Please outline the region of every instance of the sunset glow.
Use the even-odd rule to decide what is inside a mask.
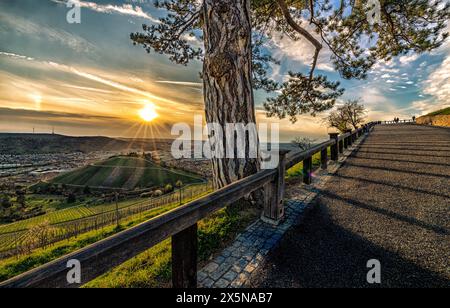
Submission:
[[[142,119],[146,122],[151,122],[154,120],[158,117],[158,113],[156,112],[156,108],[154,104],[152,103],[147,103],[144,108],[139,111],[139,114]]]

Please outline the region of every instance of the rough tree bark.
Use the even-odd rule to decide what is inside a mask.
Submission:
[[[205,0],[203,10],[204,21],[203,25],[205,49],[205,54],[203,74],[204,86],[204,95],[207,123],[219,123],[225,131],[225,123],[256,123],[252,85],[251,56],[251,32],[250,0]],[[216,188],[220,188],[259,171],[260,167],[260,158],[248,158],[249,150],[249,138],[247,134],[246,159],[213,159],[213,175]],[[224,136],[223,145],[226,150],[226,137]]]

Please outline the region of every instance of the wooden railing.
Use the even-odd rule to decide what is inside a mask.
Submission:
[[[384,121],[378,123],[385,125],[392,124],[401,124],[412,123],[416,123],[415,119],[406,119],[408,120],[403,120],[393,121],[395,120],[389,121]]]
[[[276,225],[282,221],[284,216],[284,205],[285,171],[303,161],[304,183],[311,184],[313,164],[313,156],[320,153],[321,157],[321,169],[328,169],[328,148],[331,148],[331,160],[337,161],[346,148],[351,146],[357,139],[370,132],[372,128],[381,122],[372,122],[357,130],[350,131],[342,135],[337,134],[330,134],[330,140],[320,144],[306,151],[295,151],[287,153],[280,153],[280,161],[278,169],[264,170],[169,212],[70,254],[40,267],[15,277],[0,284],[4,288],[46,287],[69,288],[79,287],[167,239],[172,237],[172,282],[174,288],[197,288],[197,252],[198,246],[197,223],[211,214],[247,196],[254,191],[264,188],[266,202],[263,210],[262,219],[267,222]],[[67,283],[68,265],[70,260],[76,260],[80,263],[82,272],[80,284],[71,284]]]

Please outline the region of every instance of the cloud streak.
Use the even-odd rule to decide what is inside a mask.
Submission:
[[[77,0],[71,0],[71,2],[78,5],[82,8],[86,8],[96,12],[110,14],[117,14],[130,16],[142,18],[147,19],[155,23],[159,23],[159,20],[156,19],[149,14],[143,11],[143,9],[139,6],[134,6],[131,4],[116,5],[110,4],[100,4],[93,2]],[[52,2],[66,5],[68,1],[60,0],[51,0]]]
[[[78,52],[88,52],[96,49],[96,47],[91,43],[77,35],[68,32],[63,30],[56,30],[40,23],[39,24],[15,15],[11,15],[0,12],[0,21],[8,27],[4,31],[13,31],[20,34],[24,34],[33,38],[39,38],[46,41],[59,43],[61,45],[66,46]],[[0,33],[2,33],[2,29],[0,26]]]

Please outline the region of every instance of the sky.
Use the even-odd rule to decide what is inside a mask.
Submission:
[[[173,124],[181,122],[192,123],[194,115],[203,114],[202,82],[199,76],[202,66],[201,62],[193,62],[187,66],[181,66],[171,63],[166,56],[152,53],[148,55],[142,47],[133,45],[129,37],[131,33],[142,31],[142,25],[155,23],[163,12],[154,8],[152,0],[129,0],[125,1],[105,0],[81,1],[81,24],[69,24],[66,19],[68,9],[62,0],[0,0],[0,132],[30,132],[49,133],[54,129],[56,133],[79,136],[144,137],[168,138]],[[365,80],[343,81],[330,64],[329,53],[325,50],[321,54],[317,72],[327,75],[330,80],[340,80],[346,91],[341,100],[361,98],[368,111],[368,120],[389,120],[395,117],[409,119],[450,105],[450,43],[448,42],[430,54],[417,55],[413,54],[398,57],[387,63],[378,63]],[[282,65],[272,67],[269,73],[278,81],[284,81],[289,70],[307,72],[314,51],[306,40],[294,42],[287,38],[275,37],[265,46]],[[287,120],[267,119],[262,106],[266,98],[266,93],[256,91],[255,96],[258,122],[280,123],[281,139],[286,142],[297,137],[325,138],[332,129],[327,128],[323,120],[326,114],[313,117],[307,115],[299,117],[294,125]],[[151,124],[144,126],[138,112],[148,104],[154,104],[159,117]],[[200,46],[202,42],[192,41]]]

